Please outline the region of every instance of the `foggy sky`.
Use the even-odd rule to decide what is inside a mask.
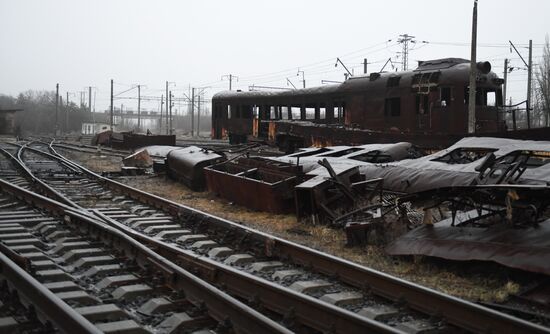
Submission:
[[[418,43],[411,45],[409,68],[416,68],[416,61],[446,57],[469,58],[472,1],[468,0],[318,1],[279,0],[275,1],[245,0],[219,1],[174,1],[98,0],[93,1],[61,0],[0,0],[0,93],[14,95],[27,89],[54,90],[56,82],[60,84],[60,93],[71,92],[71,100],[79,101],[79,92],[90,86],[96,87],[95,107],[98,111],[108,108],[110,78],[115,80],[115,94],[130,88],[135,84],[144,85],[142,96],[161,96],[166,80],[176,82],[171,88],[179,97],[190,87],[210,86],[208,95],[228,88],[228,82],[221,80],[222,75],[231,73],[239,77],[233,88],[247,90],[250,85],[288,87],[287,78],[298,87],[302,85],[298,70],[304,70],[307,87],[320,85],[322,80],[343,80],[344,68],[333,66],[337,56],[356,73],[362,72],[362,59],[369,58],[369,71],[379,71],[387,58],[396,56],[402,47],[396,43],[398,35],[406,33],[416,36]],[[509,39],[522,46],[519,50],[527,61],[527,41],[533,39],[535,64],[540,58],[544,39],[550,27],[546,17],[550,11],[550,1],[542,0],[479,0],[478,60],[490,60],[494,71],[502,76],[504,58],[510,58],[512,66],[524,67],[519,57],[506,46]],[[525,98],[526,70],[517,70],[510,75],[509,95],[517,102]],[[136,100],[116,100],[114,104],[135,108]],[[142,107],[157,110],[158,102],[144,100]],[[137,96],[135,89],[120,96]]]

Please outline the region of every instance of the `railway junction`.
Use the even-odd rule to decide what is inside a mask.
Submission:
[[[110,148],[48,138],[31,138],[19,141],[5,138],[0,145],[0,235],[2,255],[2,333],[38,328],[46,332],[165,333],[258,333],[262,332],[337,333],[391,332],[400,333],[453,332],[549,332],[546,255],[548,190],[545,177],[547,142],[483,140],[485,147],[471,138],[432,155],[424,155],[409,144],[346,146],[304,149],[288,156],[256,144],[232,146],[218,141],[178,141],[178,146],[151,146],[131,150]],[[486,285],[478,295],[467,295],[443,287],[460,287],[462,283]],[[499,272],[484,284],[475,271],[481,264]],[[442,184],[431,189],[415,168],[433,173]],[[408,186],[393,180],[391,174],[406,171],[412,176]],[[457,277],[438,285],[430,281],[429,275]],[[419,272],[410,281],[409,273],[395,269],[404,265]],[[263,197],[261,202],[245,196],[250,192]],[[434,162],[451,167],[438,169],[426,165]],[[495,283],[500,294],[487,296]],[[465,165],[481,162],[487,170]],[[269,217],[284,221],[270,225]],[[510,153],[521,155],[510,161]],[[498,173],[498,181],[487,181]],[[463,164],[458,174],[455,165]]]

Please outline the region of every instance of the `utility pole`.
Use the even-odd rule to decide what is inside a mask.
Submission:
[[[191,99],[191,135],[193,138],[194,134],[194,111],[195,101],[194,103],[195,97],[195,88],[192,88]]]
[[[159,131],[160,134],[162,134],[162,119],[163,111],[164,99],[164,95],[161,95],[161,99],[160,114]]]
[[[530,127],[530,103],[531,93],[532,59],[532,40],[530,40],[529,43],[529,60],[528,58],[529,63],[526,62],[515,46],[512,42],[513,41],[509,41],[510,44],[518,55],[527,68],[528,70],[527,96],[526,103],[526,109],[527,125],[529,129]]]
[[[222,76],[221,80],[225,79],[223,78],[228,78],[229,80],[229,90],[232,90],[232,82],[234,78],[237,82],[238,81],[238,77],[231,74],[229,74],[227,75]]]
[[[368,73],[367,68],[368,63],[367,62],[367,58],[364,58],[363,65],[363,73],[366,74]]]
[[[197,136],[200,137],[200,109],[201,103],[200,105],[201,99],[201,92],[199,92],[199,94],[197,96],[197,101],[198,99],[197,106]]]
[[[172,132],[172,98],[173,96],[171,90],[169,93],[169,127],[169,133],[171,136]]]
[[[67,133],[69,128],[69,126],[68,128],[69,120],[69,92],[66,92],[66,100],[65,117],[65,127]]]
[[[114,108],[113,101],[113,79],[111,79],[110,102],[110,128],[112,132],[113,130],[113,106]]]
[[[476,102],[476,83],[477,75],[476,58],[477,36],[477,0],[474,1],[472,24],[472,33],[471,50],[470,73],[469,94],[468,117],[468,133],[475,133],[476,129],[476,116],[475,112]]]
[[[407,71],[408,69],[408,64],[409,42],[414,43],[416,43],[415,39],[414,41],[415,36],[413,36],[406,34],[401,34],[403,35],[399,35],[397,42],[402,44],[402,57],[403,55],[402,63],[402,67],[403,71]]]
[[[166,115],[166,134],[168,134],[168,109],[171,108],[169,104],[169,96],[168,85],[168,81],[166,81]]]
[[[56,87],[56,92],[55,111],[55,121],[54,136],[57,136],[58,132],[58,113],[59,95],[59,85],[57,82]]]
[[[527,126],[529,130],[531,126],[530,118],[531,104],[531,99],[532,77],[532,40],[529,40],[529,52],[528,67],[527,98],[526,109],[527,107]]]
[[[302,73],[302,76],[303,88],[306,88],[305,75],[304,71],[302,71],[298,70],[297,76],[301,75],[299,74]]]
[[[141,116],[140,112],[141,112],[140,108],[141,102],[141,95],[140,91],[141,85],[137,85],[138,91],[138,111],[137,109],[138,115],[138,132],[142,131],[141,130]]]
[[[505,106],[506,104],[507,90],[507,86],[508,64],[508,60],[507,57],[504,61],[504,70],[503,77],[504,81],[503,86],[503,100]]]

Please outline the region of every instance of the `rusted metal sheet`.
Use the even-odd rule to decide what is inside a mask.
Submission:
[[[169,176],[180,181],[185,184],[193,190],[203,190],[206,186],[204,172],[204,167],[221,162],[221,161],[225,160],[225,157],[213,151],[194,146],[189,146],[189,147],[173,150],[168,153],[166,160],[166,169]]]
[[[550,275],[550,223],[550,219],[536,226],[522,229],[514,229],[502,224],[494,225],[486,228],[466,227],[453,227],[450,222],[431,225],[424,225],[413,230],[398,239],[387,247],[386,251],[391,255],[422,255],[431,256],[454,260],[466,261],[470,260],[493,261],[509,267]]]
[[[176,145],[175,135],[146,135],[131,133],[118,133],[108,130],[95,135],[92,140],[92,145],[103,145],[123,149],[133,149],[146,146],[155,145]]]
[[[550,274],[550,263],[547,258],[550,254],[550,221],[547,210],[550,205],[550,187],[543,185],[519,185],[497,184],[495,185],[479,185],[463,187],[451,187],[435,189],[411,194],[398,199],[396,204],[411,203],[416,207],[422,208],[424,212],[423,224],[398,239],[387,248],[387,252],[392,255],[424,255],[456,260],[478,260],[493,261],[511,267],[541,273]],[[434,222],[434,216],[443,216],[439,222]]]
[[[130,133],[123,133],[123,140],[121,144],[117,141],[112,141],[113,147],[118,147],[127,149],[131,149],[145,146],[150,145],[176,145],[176,135],[146,135]]]
[[[343,223],[346,221],[338,219],[369,203],[373,196],[382,190],[383,179],[377,179],[365,180],[364,175],[361,175],[357,166],[343,164],[332,166],[326,158],[317,162],[325,169],[316,169],[306,174],[312,178],[295,187],[296,209],[296,214],[298,218],[310,218],[313,224],[319,223],[337,224],[337,222]],[[374,186],[374,190],[369,190],[370,186]]]
[[[153,164],[153,160],[148,153],[148,151],[144,149],[145,150],[140,150],[124,158],[123,157],[123,162],[124,166],[128,167],[147,168],[151,167]]]
[[[241,158],[208,167],[204,169],[208,190],[235,203],[252,209],[274,213],[291,213],[294,208],[293,187],[302,180],[301,166],[258,158]]]

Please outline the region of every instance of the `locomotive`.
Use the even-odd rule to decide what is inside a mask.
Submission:
[[[421,61],[413,71],[372,73],[367,75],[353,76],[341,83],[302,89],[275,91],[225,91],[215,94],[212,99],[212,139],[229,138],[230,143],[240,143],[252,140],[264,140],[277,145],[285,151],[291,151],[296,147],[385,143],[407,141],[422,146],[435,148],[449,146],[461,138],[468,135],[468,109],[470,60],[456,58]],[[503,113],[502,86],[504,81],[492,72],[490,62],[478,62],[477,68],[476,109],[476,135],[506,136],[507,129]]]

